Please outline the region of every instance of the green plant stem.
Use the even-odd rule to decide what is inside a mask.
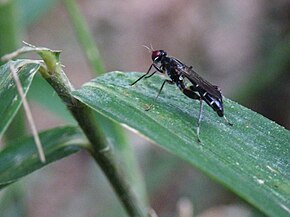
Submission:
[[[6,54],[16,49],[19,45],[20,40],[22,33],[20,24],[19,20],[20,20],[19,14],[20,14],[17,6],[17,2],[14,0],[9,0],[5,1],[0,1],[0,27],[1,31],[0,38],[0,55],[1,57]],[[4,62],[0,60],[0,64],[1,66]]]
[[[63,1],[72,20],[72,24],[74,25],[74,29],[76,33],[78,39],[82,46],[89,63],[96,74],[96,75],[100,75],[104,73],[104,67],[102,63],[100,55],[99,50],[98,50],[94,40],[89,31],[87,24],[81,14],[78,7],[77,6],[75,0],[65,0]]]
[[[141,216],[139,217],[145,216],[145,210],[133,192],[121,170],[111,149],[106,140],[103,133],[95,119],[95,112],[84,104],[73,97],[71,93],[75,90],[62,70],[57,58],[53,58],[50,51],[40,51],[39,53],[46,63],[47,70],[41,70],[42,75],[50,84],[65,103],[67,107],[77,121],[79,125],[87,137],[91,144],[91,148],[90,152],[105,174],[122,202],[129,215],[134,217]]]
[[[8,0],[0,2],[0,27],[1,31],[0,36],[0,57],[16,49],[19,45],[20,40],[22,33],[22,29],[19,21],[20,21],[18,6],[17,2],[14,0]],[[7,142],[11,140],[24,135],[26,131],[25,126],[25,116],[23,110],[21,108],[14,118],[14,119],[6,131],[4,140]],[[0,66],[4,62],[0,60]]]
[[[98,113],[95,114],[99,124],[110,139],[114,148],[118,154],[118,162],[123,165],[123,170],[124,174],[128,179],[136,194],[140,199],[142,201],[147,204],[148,199],[146,190],[143,178],[141,174],[132,148],[128,142],[123,130],[120,125],[114,122]],[[98,48],[85,20],[83,15],[81,13],[77,4],[75,0],[63,0],[64,3],[69,15],[70,20],[73,26],[78,41],[90,65],[92,70],[96,75],[100,75],[104,74],[104,67],[100,55]]]

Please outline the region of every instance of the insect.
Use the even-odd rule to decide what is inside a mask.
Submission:
[[[225,121],[230,125],[232,125],[226,118],[224,115],[223,98],[219,87],[210,83],[204,79],[193,70],[192,66],[188,66],[183,63],[179,60],[174,57],[167,56],[167,53],[163,50],[156,50],[150,49],[153,63],[152,63],[147,72],[131,84],[132,85],[136,84],[139,81],[144,78],[149,78],[157,72],[164,73],[166,72],[170,79],[164,80],[154,101],[157,99],[166,83],[171,84],[176,84],[179,89],[188,97],[195,100],[199,100],[200,104],[199,113],[196,132],[199,143],[200,141],[200,125],[202,117],[203,107],[203,100],[216,112],[219,117],[224,117]],[[151,74],[149,74],[153,66],[154,70]],[[151,105],[147,110],[151,109],[152,103]]]

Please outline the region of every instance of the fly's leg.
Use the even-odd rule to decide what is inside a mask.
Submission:
[[[197,136],[197,140],[199,143],[201,142],[200,137],[200,124],[202,119],[203,105],[203,101],[201,97],[196,93],[193,90],[193,86],[185,87],[184,83],[182,82],[181,81],[178,85],[178,86],[184,94],[188,97],[192,99],[199,100],[200,102],[199,115],[198,119],[196,132]]]
[[[154,75],[157,71],[163,73],[165,72],[153,63],[149,68],[145,74],[140,77],[130,85],[132,86],[142,79],[145,78],[145,79],[149,78]],[[152,104],[151,104],[146,108],[145,109],[146,111],[150,110],[160,94],[166,82],[167,83],[173,84],[174,82],[170,80],[165,80],[162,84],[160,89]],[[150,75],[149,73],[151,70],[153,66],[156,70],[152,73]]]
[[[232,126],[234,125],[230,122],[228,120],[224,115],[223,117],[228,125],[231,126]]]
[[[132,86],[142,79],[147,76],[148,78],[148,75],[153,65],[153,63],[149,68],[147,72],[143,75],[137,79],[137,80],[132,83],[131,82],[131,86]],[[151,73],[153,74],[156,72]],[[151,76],[150,74],[149,77]]]
[[[193,99],[199,100],[200,104],[198,120],[197,125],[196,131],[197,137],[197,141],[200,143],[201,142],[200,137],[200,126],[202,118],[203,108],[203,101],[201,97],[196,93],[194,92],[190,89],[185,88],[184,90],[183,88],[183,93],[187,96]]]
[[[188,97],[192,99],[199,100],[202,98],[197,94],[191,90],[186,88],[182,89],[181,87],[182,92]]]
[[[197,126],[196,135],[197,133],[198,142],[201,142],[199,135],[200,133],[200,124],[202,119],[203,105],[203,101],[204,100],[200,99],[200,103],[199,116]]]
[[[149,75],[148,75],[144,77],[145,79],[149,78],[154,75],[157,71],[154,71],[154,72]]]
[[[163,71],[155,65],[153,64],[152,64],[149,70],[149,72],[152,66],[157,70],[152,73],[153,74],[147,75],[149,73],[144,74],[148,76],[143,77],[146,79],[149,78],[155,74],[157,72],[165,73],[163,72],[165,71]]]
[[[155,71],[151,74],[144,77],[145,79],[149,78],[155,74],[156,72],[165,73],[162,69],[158,68],[155,64],[154,66],[154,63],[153,63],[150,68],[149,70],[149,72],[152,66],[157,70]],[[147,72],[146,74],[148,74]]]
[[[165,80],[164,81],[162,84],[160,89],[159,90],[159,91],[157,95],[154,99],[153,103],[151,104],[146,108],[145,109],[146,111],[150,110],[153,106],[153,105],[156,101],[160,94],[166,82],[167,83],[171,84],[175,83],[171,80],[167,80],[169,79]]]
[[[163,71],[156,66],[155,67],[154,63],[152,64],[151,65],[145,74],[140,77],[135,81],[132,83],[131,82],[131,86],[132,86],[142,79],[145,78],[149,78],[153,75],[158,71],[162,73],[164,73]],[[153,74],[148,75],[152,68],[153,67],[157,70],[152,73]]]

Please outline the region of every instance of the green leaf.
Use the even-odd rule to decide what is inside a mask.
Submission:
[[[224,99],[225,115],[235,126],[226,125],[224,120],[218,117],[209,106],[204,106],[204,115],[201,125],[201,143],[197,143],[196,128],[199,106],[199,102],[191,100],[183,95],[176,86],[166,85],[151,111],[145,111],[144,107],[153,102],[164,79],[157,75],[139,82],[134,86],[129,85],[139,77],[141,73],[129,73],[113,72],[88,82],[80,89],[73,93],[77,98],[102,114],[138,132],[167,150],[194,165],[215,179],[270,216],[289,216],[290,206],[290,171],[289,167],[290,159],[290,133],[282,127],[260,115],[228,99]]]
[[[0,138],[5,131],[15,115],[19,108],[21,103],[21,99],[19,95],[13,78],[10,71],[9,64],[15,64],[17,69],[17,64],[19,67],[21,66],[20,70],[18,71],[18,75],[23,87],[24,92],[27,93],[29,87],[35,74],[38,70],[40,65],[39,64],[31,63],[23,64],[26,60],[20,60],[20,61],[8,63],[0,67],[0,120],[1,118],[0,125]]]
[[[26,138],[21,138],[8,145],[5,149],[0,152],[0,189],[37,170],[45,166],[50,163],[60,159],[77,152],[83,147],[87,146],[87,142],[84,138],[83,135],[77,127],[64,127],[53,129],[40,133],[40,138],[42,142],[46,157],[46,163],[42,164],[38,156],[34,141],[32,137]]]

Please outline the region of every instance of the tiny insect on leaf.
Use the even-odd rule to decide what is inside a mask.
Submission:
[[[188,97],[192,99],[200,101],[200,106],[196,132],[199,143],[200,141],[200,124],[202,119],[203,105],[204,100],[219,116],[224,118],[228,125],[232,125],[226,118],[224,115],[223,98],[220,88],[217,86],[212,84],[204,79],[198,74],[193,70],[192,66],[188,66],[183,63],[179,60],[174,57],[167,56],[166,51],[162,50],[152,50],[151,58],[153,62],[145,74],[140,77],[135,81],[131,85],[135,84],[144,78],[149,78],[157,72],[164,74],[166,73],[170,79],[164,80],[154,101],[157,99],[166,83],[172,84],[176,84],[179,89]],[[146,110],[148,111],[152,107],[152,103]],[[155,69],[150,75],[153,67]]]

